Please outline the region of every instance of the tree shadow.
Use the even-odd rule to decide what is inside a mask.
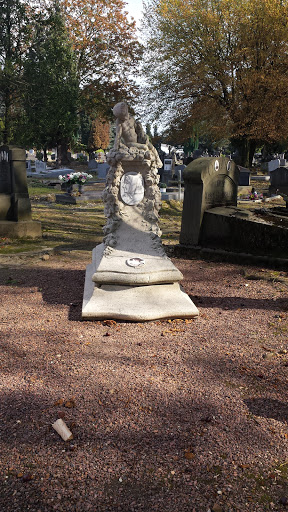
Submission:
[[[288,404],[275,399],[267,398],[253,398],[251,399],[243,399],[244,402],[247,406],[249,410],[253,415],[267,418],[271,418],[284,423],[288,423]]]
[[[21,269],[15,268],[11,272],[11,280],[7,279],[8,269],[0,269],[0,281],[4,284],[11,284],[11,293],[13,293],[13,282],[17,286],[22,286],[34,288],[37,287],[42,294],[43,300],[49,304],[60,304],[69,306],[69,320],[77,321],[81,320],[82,304],[85,276],[85,268],[82,270],[58,269],[42,269],[37,268],[21,267]]]
[[[225,295],[220,297],[205,296],[201,295],[201,296],[189,294],[190,299],[196,304],[206,308],[217,308],[221,309],[224,305],[226,310],[251,309],[267,309],[267,305],[270,310],[281,311],[288,311],[288,298],[267,299],[254,299],[241,297],[229,296]]]

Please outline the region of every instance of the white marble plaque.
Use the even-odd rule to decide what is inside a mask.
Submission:
[[[136,172],[128,172],[123,175],[121,179],[120,190],[120,195],[123,202],[128,205],[137,205],[143,200],[144,196],[144,183],[143,178],[141,174]]]

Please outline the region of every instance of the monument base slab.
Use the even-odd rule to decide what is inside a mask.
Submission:
[[[59,204],[78,204],[83,202],[87,202],[93,200],[99,199],[96,194],[91,196],[91,192],[90,194],[84,194],[77,196],[72,196],[68,194],[56,194],[55,197],[55,202]]]
[[[111,284],[107,284],[98,286],[91,280],[95,269],[94,264],[87,265],[82,310],[82,318],[86,320],[103,319],[116,319],[130,321],[146,321],[169,318],[191,318],[199,316],[199,311],[189,297],[182,289],[178,283],[168,284],[161,284],[146,286],[120,286]]]
[[[41,222],[35,221],[10,221],[0,220],[0,235],[5,237],[12,238],[28,238],[32,239],[37,238],[42,238]]]
[[[151,247],[147,254],[143,253],[143,245],[137,244],[141,252],[134,253],[131,251],[126,251],[117,249],[111,250],[111,254],[105,255],[105,248],[104,244],[99,244],[92,252],[92,263],[95,269],[92,280],[99,285],[104,284],[114,284],[122,286],[136,286],[156,284],[165,284],[177,282],[182,280],[183,276],[167,256],[160,256],[155,249],[153,255],[153,247]],[[127,266],[127,259],[137,257],[143,258],[144,265],[134,268]],[[146,240],[146,248],[149,247],[147,238],[145,241],[145,232],[141,235],[145,243]]]

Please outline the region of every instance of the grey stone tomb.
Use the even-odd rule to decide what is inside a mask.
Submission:
[[[185,188],[180,239],[180,244],[187,246],[194,246],[199,243],[201,236],[201,229],[203,218],[205,211],[209,210],[216,207],[237,206],[237,192],[239,177],[239,170],[233,161],[223,157],[216,158],[212,157],[206,157],[195,160],[188,165],[183,173]]]
[[[41,222],[32,221],[31,210],[31,205],[28,192],[26,172],[26,161],[25,150],[17,147],[3,145],[0,148],[0,232],[1,236],[6,236],[10,238],[36,238],[41,237]]]
[[[110,318],[134,321],[143,321],[164,318],[190,318],[199,315],[197,308],[181,288],[179,283],[183,278],[181,273],[166,255],[160,239],[161,234],[158,224],[158,213],[160,206],[160,192],[158,186],[159,177],[157,170],[161,165],[158,154],[150,142],[141,125],[129,114],[126,103],[119,103],[112,109],[116,118],[116,135],[114,147],[108,154],[109,169],[104,194],[105,213],[107,220],[104,230],[104,241],[94,249],[92,255],[92,264],[87,265],[82,312],[83,319],[106,319]]]

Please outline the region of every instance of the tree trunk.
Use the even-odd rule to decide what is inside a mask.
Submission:
[[[69,157],[68,156],[68,152],[69,146],[67,141],[65,140],[61,140],[57,145],[57,158],[58,166],[69,165],[70,161]]]
[[[4,121],[3,140],[3,144],[8,144],[10,141],[10,109],[11,105],[9,91],[8,92],[6,91],[4,103]]]
[[[252,166],[253,157],[257,146],[257,141],[244,138],[239,139],[232,139],[231,142],[236,150],[236,155],[234,158],[236,164],[244,167],[248,168]]]

